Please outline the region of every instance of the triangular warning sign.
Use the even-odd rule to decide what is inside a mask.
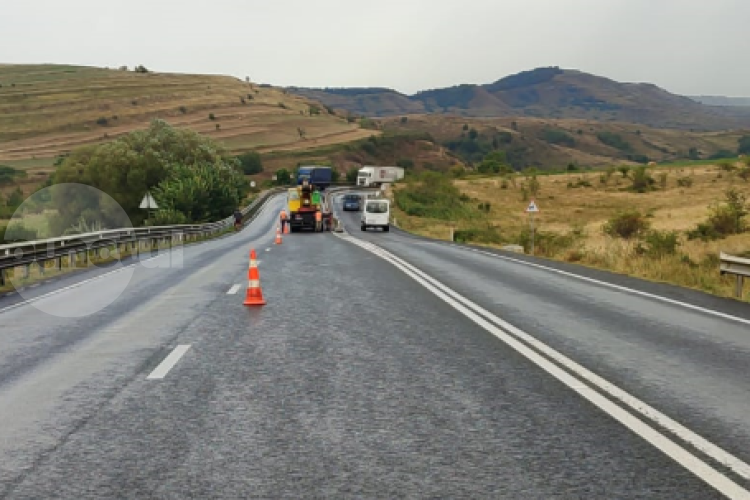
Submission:
[[[530,213],[534,213],[539,212],[539,209],[536,204],[534,200],[531,200],[530,204],[529,205],[526,210],[526,212]]]
[[[147,192],[142,201],[140,205],[141,210],[142,209],[158,209],[158,206],[156,202],[152,196],[149,192]]]

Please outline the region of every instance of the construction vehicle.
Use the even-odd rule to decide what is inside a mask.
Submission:
[[[326,230],[330,230],[332,226],[332,213],[325,209],[323,197],[320,191],[314,186],[304,179],[302,185],[288,189],[287,200],[289,211],[289,217],[288,221],[291,232],[297,232],[303,229],[310,229],[316,232]]]

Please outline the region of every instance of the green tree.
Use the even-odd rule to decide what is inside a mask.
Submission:
[[[487,174],[492,173],[498,174],[501,173],[508,173],[512,172],[512,168],[508,164],[506,153],[503,151],[492,151],[486,155],[480,164],[478,165],[477,170],[481,173]]]
[[[287,185],[291,183],[291,175],[287,169],[281,168],[276,173],[276,181],[277,185]]]
[[[254,175],[263,172],[262,158],[259,152],[251,151],[238,156],[237,159],[239,161],[242,171],[247,175]]]
[[[404,158],[402,159],[397,160],[396,164],[397,166],[405,169],[409,169],[414,167],[414,161],[408,158]]]
[[[352,167],[347,171],[346,176],[346,180],[348,183],[355,184],[357,180],[359,170],[360,169],[356,167]]]
[[[475,141],[478,137],[479,134],[478,133],[476,129],[472,128],[471,128],[468,135],[470,140],[473,141]]]
[[[188,166],[179,164],[173,165],[170,169],[168,178],[163,181],[153,189],[153,195],[162,210],[178,212],[185,215],[187,221],[196,223],[220,220],[233,212],[238,206],[243,194],[243,181],[238,171],[232,165],[203,162]]]
[[[239,163],[220,146],[209,138],[187,129],[177,129],[160,120],[154,120],[148,129],[135,131],[108,143],[80,148],[73,151],[55,173],[54,184],[79,183],[95,187],[111,196],[125,212],[135,226],[144,221],[145,213],[139,207],[144,194],[170,177],[170,172],[178,167],[213,165],[218,169],[230,168],[237,174],[237,182],[244,182],[239,173]],[[121,227],[122,222],[117,218],[118,210],[108,208],[96,200],[70,200],[65,197],[66,190],[65,186],[55,191],[53,202],[59,214],[58,231],[68,227],[81,216],[82,207],[99,208],[101,213],[98,217],[106,227]]]

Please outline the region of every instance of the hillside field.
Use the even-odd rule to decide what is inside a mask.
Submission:
[[[361,129],[357,123],[331,113],[320,104],[273,87],[263,86],[226,76],[150,73],[75,66],[47,65],[0,65],[0,164],[27,170],[28,176],[21,181],[25,189],[43,180],[52,170],[55,157],[81,145],[101,143],[140,128],[145,128],[153,118],[161,118],[176,126],[188,128],[209,136],[224,144],[232,152],[243,152],[254,148],[262,152],[303,150],[360,139],[378,133]]]
[[[607,174],[588,172],[538,176],[539,190],[535,198],[541,212],[534,217],[538,233],[536,254],[543,257],[569,261],[653,280],[673,283],[725,296],[733,296],[734,278],[719,276],[719,251],[745,256],[750,250],[750,233],[746,232],[714,241],[688,240],[686,233],[708,217],[711,205],[725,201],[725,192],[732,187],[750,199],[750,183],[739,176],[740,168],[730,173],[716,165],[662,167],[649,169],[656,182],[656,190],[645,193],[637,193],[626,190],[632,183],[630,177],[624,178],[620,172],[611,173],[604,184]],[[508,244],[528,244],[529,219],[525,211],[531,196],[528,192],[529,178],[517,175],[507,179],[485,177],[454,180],[453,184],[472,201],[467,203],[473,208],[485,203],[490,203],[489,214],[476,209],[471,216],[449,221],[434,218],[410,216],[396,206],[394,214],[400,227],[416,233],[441,239],[449,239],[452,225],[456,232],[473,231],[478,235],[475,243],[498,247]],[[651,256],[638,254],[638,240],[626,240],[605,236],[603,228],[609,219],[628,210],[638,210],[655,231],[677,231],[679,244],[674,255]],[[750,290],[745,286],[745,299],[750,298]],[[402,184],[395,189],[408,189],[408,185]],[[592,187],[572,187],[585,185],[587,181]]]

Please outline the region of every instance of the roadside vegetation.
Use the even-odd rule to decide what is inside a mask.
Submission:
[[[468,174],[459,179],[446,174],[440,179],[417,177],[394,187],[394,214],[400,227],[427,236],[458,241],[500,247],[511,244],[522,245],[528,254],[531,244],[529,221],[525,209],[533,197],[542,212],[535,216],[535,252],[537,256],[577,263],[653,280],[672,283],[725,296],[733,296],[734,279],[719,275],[719,251],[750,257],[750,157],[734,158],[709,165],[659,167],[625,165],[596,171],[572,169],[563,173],[544,175],[534,169],[510,173],[502,163],[488,175]],[[425,190],[431,190],[429,209],[413,204],[412,200]],[[428,186],[451,185],[432,191]],[[447,213],[443,207],[453,207]],[[750,297],[746,286],[746,299]]]

